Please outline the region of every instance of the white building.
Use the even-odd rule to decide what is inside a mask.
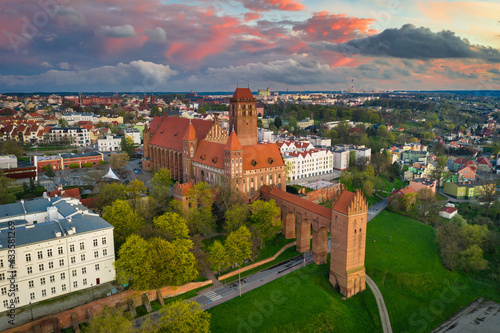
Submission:
[[[121,146],[120,146],[122,138],[123,137],[121,137],[109,135],[105,137],[107,138],[99,139],[98,140],[98,150],[102,152],[115,151],[119,151],[121,150]]]
[[[329,150],[323,149],[310,149],[312,150],[285,152],[283,156],[287,170],[287,179],[291,182],[300,179],[315,176],[329,174],[333,172],[333,155]]]
[[[0,169],[7,169],[16,168],[18,167],[17,158],[15,155],[3,155],[5,156],[0,156]]]
[[[67,114],[63,114],[62,117],[64,119],[68,122],[69,125],[73,125],[78,122],[81,121],[91,121],[92,123],[96,123],[99,117],[96,115],[92,113],[69,113]]]
[[[339,170],[342,171],[347,170],[349,166],[349,159],[350,157],[349,150],[343,149],[335,149],[332,151],[333,159],[333,169]]]
[[[283,155],[288,152],[304,151],[311,150],[315,148],[310,142],[304,141],[299,141],[283,140],[285,141],[278,140],[276,142],[279,148],[282,155]]]
[[[258,142],[272,142],[274,132],[270,130],[263,128],[258,128],[257,132]]]
[[[371,160],[371,148],[365,148],[364,146],[362,147],[358,147],[352,150],[356,151],[355,152],[356,163],[357,162],[363,159],[365,160],[367,164],[369,164]]]
[[[139,145],[141,144],[141,133],[138,129],[134,128],[128,128],[124,129],[124,136],[126,137],[130,137],[134,140],[134,144]]]
[[[62,128],[56,127],[52,127],[49,132],[49,142],[54,143],[63,143],[65,142],[73,146],[82,147],[86,147],[90,145],[90,135],[89,131],[85,128],[75,127]]]
[[[56,197],[54,198],[41,198],[30,201],[24,201],[0,206],[0,309],[4,311],[49,299],[115,280],[115,271],[113,265],[115,260],[113,236],[113,226],[80,204],[79,199]],[[17,273],[14,278],[11,273],[14,269]],[[15,232],[15,238],[10,236]],[[15,259],[14,263],[9,259]]]

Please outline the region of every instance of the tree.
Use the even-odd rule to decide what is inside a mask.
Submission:
[[[242,226],[236,231],[230,233],[226,240],[226,250],[228,254],[230,262],[233,266],[236,264],[240,265],[246,260],[251,259],[252,251],[251,234],[246,226]]]
[[[0,147],[0,154],[3,155],[14,155],[17,157],[23,156],[24,152],[22,145],[19,145],[16,141],[12,140],[8,140],[8,141],[3,142]]]
[[[254,225],[259,229],[260,233],[264,239],[268,239],[281,229],[280,211],[274,199],[268,200],[270,201],[257,200],[252,203],[250,207],[251,214],[250,215],[250,222]]]
[[[132,234],[137,234],[144,225],[145,223],[144,219],[133,211],[127,201],[121,200],[116,200],[111,206],[105,207],[102,215],[103,219],[110,223],[114,228],[115,243],[120,244],[124,242],[127,237]]]
[[[494,183],[489,183],[491,184],[486,184],[482,186],[482,189],[480,193],[480,201],[485,204],[486,208],[486,216],[488,216],[490,207],[497,199],[496,188],[496,184]]]
[[[143,182],[139,180],[135,179],[128,184],[126,188],[127,192],[128,192],[128,196],[131,200],[134,211],[136,210],[137,206],[137,202],[138,198],[143,197],[145,197],[147,193],[147,188]]]
[[[438,156],[437,163],[437,164],[434,169],[431,170],[430,175],[429,175],[431,179],[433,179],[437,180],[436,193],[440,192],[439,191],[439,188],[441,185],[442,180],[444,176],[444,174],[447,169],[446,165],[447,163],[447,157],[445,156]]]
[[[9,178],[5,176],[2,170],[0,170],[0,205],[17,202],[16,201],[16,196],[10,192],[9,186],[13,183],[13,179]]]
[[[171,189],[173,183],[172,179],[170,175],[170,171],[163,168],[156,172],[153,177],[150,181],[150,194],[161,206],[166,207],[171,198],[172,194]]]
[[[55,175],[56,175],[54,170],[51,164],[47,164],[41,168],[45,173],[50,180],[52,180]]]
[[[127,154],[130,158],[134,153],[135,151],[135,147],[134,140],[131,136],[127,136],[123,137],[120,144],[121,150],[122,152]]]
[[[435,194],[431,189],[426,188],[422,188],[417,192],[416,201],[417,199],[417,204],[421,207],[420,211],[421,215],[425,216],[428,212],[431,207],[436,203],[436,199]]]
[[[209,259],[211,264],[211,268],[216,270],[217,274],[219,274],[221,270],[228,266],[230,264],[228,255],[224,246],[219,240],[215,240],[211,247],[210,246],[209,255]]]
[[[77,163],[70,163],[69,166],[70,169],[74,170],[80,168],[80,165]]]
[[[58,123],[59,127],[64,128],[70,127],[69,126],[68,121],[66,119],[62,118],[61,117],[58,121]]]
[[[110,206],[116,200],[125,200],[127,197],[127,191],[125,186],[121,184],[113,183],[106,184],[102,183],[98,185],[98,194],[97,207],[102,211],[103,207]]]
[[[248,206],[245,204],[237,204],[232,206],[231,206],[226,210],[225,215],[225,221],[224,230],[229,233],[238,229],[243,225],[247,223],[249,212]]]
[[[366,180],[363,184],[363,192],[366,197],[368,197],[372,195],[374,190],[374,186],[372,181],[368,180]]]
[[[483,270],[487,268],[488,262],[484,258],[484,254],[482,249],[478,245],[474,244],[469,247],[463,251],[461,251],[458,263],[459,267],[465,271],[474,270]]]
[[[274,122],[274,124],[278,130],[282,125],[282,121],[280,117],[275,117]]]
[[[89,168],[93,167],[93,163],[91,162],[85,162],[87,163],[83,163],[82,166],[84,168]]]
[[[189,333],[195,332],[200,333],[210,333],[210,322],[211,314],[201,309],[201,305],[194,301],[185,302],[181,300],[172,303],[164,307],[159,311],[160,317],[160,322],[155,332],[158,333],[168,332]]]
[[[151,108],[150,112],[150,116],[152,117],[156,116],[160,116],[161,114],[159,107],[155,105],[154,104]]]
[[[101,315],[95,317],[90,321],[89,325],[82,330],[85,333],[131,333],[135,332],[133,324],[129,319],[125,317],[123,313],[118,309],[105,306]]]
[[[112,154],[109,158],[109,163],[111,167],[111,168],[119,170],[125,168],[130,159],[129,155],[125,153],[119,153],[117,154]]]
[[[184,239],[189,237],[189,230],[187,226],[187,221],[183,217],[178,214],[174,212],[167,212],[153,220],[154,226],[167,234],[167,240],[180,239]]]
[[[187,196],[191,198],[192,207],[188,210],[187,216],[188,224],[191,234],[201,233],[206,236],[211,236],[215,229],[215,218],[212,213],[212,205],[214,201],[214,195],[212,187],[211,188],[207,182],[201,182],[194,185],[193,188],[188,191]]]

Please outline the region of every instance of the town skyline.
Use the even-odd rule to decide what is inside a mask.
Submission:
[[[418,1],[414,3],[387,1],[329,1],[291,0],[199,1],[186,3],[181,1],[115,1],[50,0],[37,2],[6,0],[0,14],[0,53],[3,63],[0,73],[0,92],[111,91],[143,92],[156,91],[232,91],[237,84],[255,89],[269,87],[276,91],[324,90],[347,91],[353,86],[355,90],[500,90],[500,43],[497,37],[499,4],[492,1]]]

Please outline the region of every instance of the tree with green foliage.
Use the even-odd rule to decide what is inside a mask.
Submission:
[[[0,147],[0,154],[3,155],[14,155],[17,157],[23,156],[24,152],[22,145],[20,145],[14,140],[8,140],[4,142],[3,142]]]
[[[203,234],[205,236],[212,236],[215,230],[216,224],[216,220],[212,213],[212,205],[215,199],[213,189],[207,182],[199,182],[193,186],[193,188],[188,191],[187,196],[191,198],[192,207],[189,210],[187,214],[187,219],[189,228],[192,235],[199,233]]]
[[[133,323],[125,316],[123,312],[116,308],[112,308],[105,306],[102,313],[98,316],[95,316],[89,323],[89,325],[83,328],[81,332],[88,333],[131,333],[135,332]]]
[[[282,125],[282,121],[281,118],[277,116],[276,118],[275,116],[274,123],[274,124],[278,130]]]
[[[51,164],[47,164],[41,168],[45,173],[47,177],[49,177],[50,180],[52,180],[55,176],[56,175],[54,170]]]
[[[73,170],[81,168],[79,167],[81,166],[77,163],[70,163],[69,166],[69,168]]]
[[[132,181],[126,186],[126,189],[128,196],[132,203],[132,208],[133,208],[135,212],[137,208],[138,199],[146,196],[147,192],[147,188],[143,182],[139,180],[136,179]]]
[[[492,183],[483,185],[481,190],[480,193],[480,198],[479,200],[485,205],[486,209],[486,216],[488,216],[490,208],[498,199],[498,197],[496,193],[496,183]]]
[[[246,226],[242,226],[237,230],[230,233],[225,242],[226,246],[226,250],[228,254],[230,263],[234,266],[237,264],[240,265],[246,260],[250,259],[252,255],[252,249],[251,234]]]
[[[225,221],[224,230],[229,233],[238,229],[243,225],[246,225],[248,218],[249,214],[249,210],[247,204],[238,204],[231,206],[226,210],[225,215]]]
[[[13,183],[13,179],[9,178],[5,176],[2,170],[0,170],[0,205],[17,202],[16,201],[16,196],[10,192],[9,186]]]
[[[150,194],[160,205],[160,207],[167,207],[168,204],[172,196],[171,188],[173,184],[169,169],[161,168],[155,173],[153,177],[150,181]]]
[[[255,200],[250,206],[250,212],[251,212],[249,217],[250,223],[254,225],[258,228],[263,239],[268,239],[281,229],[280,211],[274,199],[267,201],[259,200]]]
[[[121,184],[115,183],[114,182],[109,184],[101,183],[98,186],[98,196],[97,205],[98,209],[102,211],[104,207],[112,205],[113,202],[117,200],[125,200],[127,197],[127,191],[125,186]]]
[[[87,163],[83,163],[82,166],[84,168],[89,168],[93,167],[93,163],[91,162],[85,162]]]
[[[146,240],[134,234],[127,237],[126,242],[120,247],[118,259],[115,262],[115,267],[117,271],[117,281],[120,283],[127,283],[132,282],[132,287],[136,290],[144,290],[160,288],[166,286],[177,286],[194,280],[198,274],[196,258],[191,251],[193,244],[191,240],[187,239],[177,239],[171,242],[157,237]]]
[[[120,143],[120,147],[122,152],[127,154],[130,157],[134,154],[135,150],[134,138],[133,140],[132,136],[126,136],[124,137],[123,137]]]
[[[158,106],[154,105],[153,105],[150,110],[150,116],[152,117],[156,116],[160,116],[161,114],[161,112]]]
[[[436,180],[438,184],[438,186],[436,186],[436,193],[440,192],[439,191],[439,188],[445,175],[445,173],[447,169],[447,157],[444,155],[440,156],[438,156],[437,160],[437,164],[431,171],[429,175],[430,178]]]
[[[162,308],[159,312],[160,316],[159,323],[154,333],[168,333],[172,332],[183,333],[191,333],[195,332],[200,333],[210,333],[210,322],[211,314],[201,309],[201,305],[194,301],[176,301]]]
[[[167,212],[158,217],[154,218],[153,222],[155,227],[165,233],[167,240],[180,239],[184,239],[189,238],[189,230],[187,225],[187,221],[180,215],[174,212]]]
[[[215,240],[210,248],[209,253],[209,259],[211,264],[211,268],[216,270],[217,274],[219,274],[221,270],[229,266],[230,264],[229,257],[227,252],[223,244],[219,240]]]
[[[104,208],[102,216],[104,220],[105,220],[114,226],[114,232],[115,244],[120,244],[124,242],[127,237],[132,234],[138,234],[141,228],[144,226],[145,222],[143,218],[134,212],[132,208],[126,200],[116,200],[112,205]]]
[[[369,197],[373,195],[374,189],[374,185],[372,181],[370,180],[365,180],[362,187],[363,193],[366,197]]]
[[[61,117],[58,121],[58,126],[62,128],[66,128],[69,127],[68,121],[66,119],[62,118]]]
[[[111,167],[111,168],[119,170],[125,168],[130,159],[129,155],[126,153],[114,153],[116,154],[111,154],[109,158],[109,163]]]

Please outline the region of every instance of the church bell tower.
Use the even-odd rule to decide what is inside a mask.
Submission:
[[[253,145],[257,145],[257,119],[256,100],[251,92],[249,88],[237,88],[233,96],[230,101],[229,120],[229,128],[230,130],[234,129],[242,146]]]

